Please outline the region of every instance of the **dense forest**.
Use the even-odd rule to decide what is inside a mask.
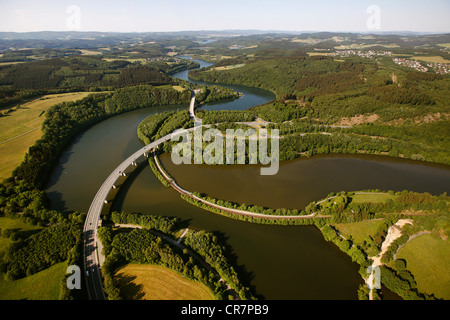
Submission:
[[[330,214],[334,217],[326,224],[318,225],[326,241],[330,241],[334,243],[360,265],[360,273],[364,280],[367,276],[367,269],[372,262],[368,257],[376,256],[380,251],[383,243],[387,236],[388,228],[400,219],[405,218],[412,220],[414,224],[405,226],[402,230],[401,236],[394,240],[382,258],[383,266],[380,267],[382,284],[405,300],[424,300],[435,299],[434,295],[419,292],[416,280],[403,259],[398,259],[394,257],[399,248],[415,235],[425,232],[433,234],[440,239],[440,234],[450,234],[450,222],[448,214],[450,199],[445,193],[439,196],[434,196],[428,193],[419,193],[407,191],[397,192],[389,191],[390,198],[385,202],[378,202],[354,203],[352,199],[356,193],[342,192],[328,195],[329,201],[319,205],[324,213]],[[346,239],[335,229],[336,224],[349,223],[368,221],[368,219],[376,219],[381,222],[373,235],[369,235],[357,242],[353,239]],[[366,286],[362,286],[358,293],[360,299],[368,299],[368,291]],[[422,215],[403,215],[403,212],[419,211]],[[379,293],[375,291],[375,299],[380,299]],[[374,190],[374,192],[379,194],[381,190]]]
[[[82,227],[80,224],[66,224],[62,225],[57,225],[43,229],[42,231],[23,240],[15,241],[13,245],[9,246],[3,259],[3,263],[2,272],[6,272],[6,279],[13,280],[20,278],[39,272],[53,265],[53,264],[67,260],[71,254],[75,254],[77,246],[81,243]]]
[[[315,57],[248,59],[243,67],[226,70],[217,70],[215,65],[207,68],[189,71],[189,75],[194,79],[212,82],[229,83],[236,83],[256,87],[260,87],[276,93],[278,99],[292,99],[312,103],[311,107],[315,109],[315,99],[321,97],[332,99],[331,103],[335,112],[340,110],[332,103],[342,100],[351,105],[352,101],[348,101],[348,98],[367,97],[366,102],[373,101],[371,105],[379,101],[389,104],[406,104],[415,106],[420,105],[434,105],[446,102],[445,98],[448,90],[448,77],[431,74],[427,76],[415,71],[391,70],[384,65],[380,66],[373,61],[356,57],[348,58],[344,60],[336,60],[331,57],[321,56],[313,56]],[[399,75],[398,80],[403,85],[393,85],[392,76],[394,72]],[[436,91],[436,86],[443,90]],[[355,115],[353,111],[349,116]],[[368,109],[363,114],[372,110]]]
[[[222,60],[215,65],[203,69],[190,71],[189,75],[195,79],[214,82],[235,83],[263,88],[275,92],[278,100],[240,112],[198,112],[199,116],[205,119],[206,123],[218,123],[222,117],[227,121],[247,121],[258,118],[270,122],[267,129],[280,129],[280,133],[287,139],[282,139],[280,160],[285,160],[322,153],[362,153],[381,154],[418,160],[450,164],[450,160],[448,156],[450,127],[448,118],[449,110],[450,80],[449,76],[400,69],[383,64],[376,60],[353,57],[340,60],[325,56],[304,57],[248,58],[237,61],[237,57]],[[245,66],[229,69],[220,69],[216,67],[237,62],[243,62]],[[308,136],[304,133],[316,133]]]
[[[168,53],[192,53],[216,63],[212,67],[189,72],[192,78],[214,82],[240,84],[267,89],[277,95],[275,101],[243,111],[196,111],[205,124],[222,123],[215,127],[221,130],[240,127],[235,123],[261,119],[269,122],[267,129],[279,129],[283,137],[280,142],[280,161],[323,153],[370,153],[450,164],[449,154],[450,142],[449,110],[450,82],[448,75],[418,72],[398,66],[385,59],[366,59],[354,56],[338,59],[322,54],[307,56],[314,48],[321,52],[334,51],[336,43],[328,33],[314,34],[314,45],[308,43],[313,35],[295,36],[256,35],[219,39],[202,49],[193,36],[175,37],[154,43],[159,35],[147,35],[137,43],[133,35],[118,43],[117,38],[94,35],[95,41],[75,39],[66,42],[56,39],[41,41],[17,39],[0,40],[0,108],[5,109],[39,95],[77,91],[102,91],[79,101],[55,105],[46,112],[42,137],[29,150],[23,162],[14,172],[13,176],[0,184],[0,216],[19,220],[41,228],[28,234],[11,229],[1,229],[0,236],[13,241],[0,256],[0,272],[8,280],[20,279],[60,262],[81,265],[82,224],[86,215],[78,212],[64,213],[51,210],[43,187],[62,150],[76,135],[99,121],[126,111],[160,105],[188,105],[192,89],[201,89],[196,96],[198,104],[239,97],[239,93],[217,86],[195,86],[169,76],[177,72],[198,67],[196,62],[171,58]],[[382,268],[383,284],[406,299],[434,298],[418,292],[414,278],[405,264],[394,259],[395,250],[405,243],[409,236],[424,230],[448,233],[448,197],[406,192],[393,194],[396,198],[385,203],[357,203],[352,201],[353,193],[331,194],[334,200],[317,206],[315,202],[302,209],[275,209],[239,204],[203,197],[221,205],[269,214],[289,215],[319,212],[329,218],[298,220],[297,224],[315,224],[323,233],[326,240],[331,241],[363,267],[360,272],[365,274],[369,255],[379,250],[388,228],[407,210],[430,211],[434,214],[411,217],[416,223],[390,247],[383,260],[390,265]],[[120,232],[108,226],[99,230],[108,258],[105,268],[105,286],[111,298],[121,298],[112,275],[117,267],[131,261],[164,265],[182,274],[205,283],[221,298],[231,298],[223,283],[216,280],[217,273],[230,285],[241,299],[253,299],[251,292],[240,280],[228,257],[229,253],[215,234],[191,230],[185,240],[185,246],[198,253],[216,272],[195,261],[185,251],[164,242],[162,238],[147,230]],[[398,55],[436,55],[449,60],[450,54],[438,44],[448,43],[448,36],[414,37],[406,41],[401,36],[379,35],[374,50],[383,50],[385,45],[399,44],[391,50]],[[145,120],[137,131],[143,141],[153,140],[181,127],[191,127],[193,123],[187,111],[161,113]],[[172,237],[184,222],[172,218],[114,213],[105,221],[136,224]],[[356,246],[351,239],[345,240],[329,225],[339,223],[354,223],[376,218],[384,221],[377,233]],[[357,35],[342,34],[339,44],[366,44],[367,40],[359,39]],[[73,298],[74,292],[69,292],[63,283],[63,298]],[[213,211],[198,201],[185,197],[192,204]],[[353,118],[361,115],[375,119],[352,122]],[[82,55],[84,50],[75,48],[94,49],[94,55]],[[244,218],[251,222],[274,223],[273,221]],[[30,47],[35,49],[11,51],[14,47]]]
[[[0,267],[0,272],[5,274],[6,278],[12,280],[36,273],[58,262],[68,261],[72,264],[82,265],[81,253],[82,226],[86,213],[74,213],[66,214],[49,209],[49,204],[46,194],[42,189],[46,182],[50,171],[57,160],[61,151],[74,136],[91,125],[112,115],[142,107],[150,107],[155,105],[174,104],[187,104],[190,99],[190,90],[179,92],[169,86],[165,87],[138,86],[125,88],[113,93],[91,95],[82,100],[75,102],[61,103],[50,108],[46,113],[46,118],[43,124],[43,135],[30,149],[21,165],[14,171],[13,176],[0,184],[0,216],[9,217],[22,220],[27,223],[44,227],[40,232],[23,239],[18,235],[7,230],[3,230],[2,235],[10,238],[14,241],[7,249],[5,254],[1,256]],[[64,298],[72,297],[77,293],[68,291],[65,285],[62,285]],[[135,99],[126,99],[131,96]]]
[[[217,236],[208,232],[190,230],[183,242],[187,247],[183,249],[171,244],[156,234],[152,230],[158,231],[170,236],[176,231],[182,222],[170,218],[113,212],[109,220],[115,224],[132,224],[146,228],[144,229],[136,229],[126,232],[110,227],[103,227],[99,229],[99,236],[104,246],[106,260],[102,269],[105,279],[105,290],[110,299],[121,299],[120,291],[114,278],[114,272],[126,263],[133,262],[162,265],[175,271],[188,278],[199,281],[209,287],[215,294],[218,299],[251,299],[252,295],[247,287],[242,286],[237,275],[226,256],[226,248],[219,243]],[[188,249],[205,260],[206,265],[193,258]],[[226,285],[227,284],[236,292],[237,296],[230,292]]]
[[[82,265],[81,254],[82,225],[84,221],[85,213],[74,213],[66,214],[49,209],[48,198],[42,189],[46,182],[50,172],[61,151],[74,136],[91,125],[112,115],[142,107],[150,107],[155,105],[174,104],[187,104],[190,99],[190,91],[180,92],[169,86],[165,87],[138,86],[125,88],[113,93],[91,95],[82,100],[75,102],[61,103],[50,108],[45,114],[46,118],[43,124],[43,135],[29,150],[22,164],[14,171],[13,176],[0,184],[0,215],[23,220],[28,223],[44,227],[51,226],[23,240],[19,237],[6,230],[1,233],[5,236],[14,237],[14,241],[2,257],[0,272],[4,273],[8,279],[15,279],[33,274],[59,262],[68,261],[72,264]],[[74,292],[68,292],[67,288],[63,286],[64,298],[73,297]],[[129,100],[125,97],[135,97]]]
[[[266,127],[269,133],[274,129],[278,129],[281,137],[279,141],[279,160],[283,161],[303,157],[310,157],[318,154],[341,153],[353,154],[360,153],[383,155],[406,158],[416,160],[450,164],[448,149],[450,142],[448,121],[431,122],[418,125],[406,124],[395,126],[370,123],[351,127],[330,126],[307,118],[296,118],[303,115],[301,108],[293,104],[285,108],[281,105],[272,104],[254,110],[244,111],[200,111],[196,114],[202,118],[204,124],[218,124],[213,126],[225,135],[227,129],[250,129],[247,125],[235,123],[250,121],[259,118],[274,120],[283,122],[269,123]],[[149,116],[140,124],[138,131],[138,136],[144,143],[148,143],[178,128],[186,128],[194,126],[186,111]],[[171,147],[176,143],[169,141],[164,144],[163,150],[170,153]],[[248,164],[249,154],[249,146],[248,139],[246,139],[246,160]],[[222,155],[226,155],[226,147],[224,143]],[[203,148],[207,147],[209,143],[203,143]],[[226,121],[219,120],[222,116]],[[271,142],[269,137],[268,143],[270,147]],[[235,146],[235,155],[237,150]]]
[[[113,93],[91,95],[77,102],[69,102],[55,105],[46,112],[46,119],[43,125],[44,136],[30,148],[23,163],[14,171],[13,176],[17,179],[26,181],[38,187],[43,186],[47,176],[62,149],[75,135],[93,124],[108,117],[124,112],[140,108],[162,105],[188,104],[190,96],[190,91],[186,90],[182,92],[177,91],[170,87],[137,86],[120,89]]]
[[[113,236],[112,244],[108,244],[111,248],[111,252],[107,257],[102,269],[105,281],[105,291],[108,296],[108,299],[113,300],[121,299],[120,290],[115,283],[114,274],[115,270],[128,262],[152,264],[162,265],[166,267],[174,270],[186,277],[200,281],[210,287],[216,287],[213,278],[205,268],[196,264],[194,260],[187,255],[166,243],[164,243],[160,237],[154,235],[147,230],[135,229],[128,233],[120,233]],[[108,232],[102,230],[102,234]],[[101,241],[105,241],[104,237]]]
[[[44,89],[72,87],[111,86],[117,84],[121,73],[121,69],[131,64],[129,62],[120,60],[108,62],[96,57],[90,57],[74,56],[76,57],[58,58],[19,64],[3,66],[0,70],[1,74],[0,87],[4,87],[16,89]]]
[[[1,235],[14,241],[1,256],[0,271],[7,279],[12,280],[33,274],[60,262],[67,261],[72,264],[82,265],[81,256],[82,226],[86,214],[75,212],[69,214],[51,210],[45,193],[42,189],[54,164],[62,150],[73,137],[95,123],[114,115],[135,109],[170,104],[188,105],[191,97],[191,88],[182,91],[176,90],[171,86],[157,86],[141,85],[117,89],[113,92],[91,95],[76,102],[68,102],[55,105],[46,112],[42,137],[30,149],[21,165],[14,171],[13,176],[0,184],[0,216],[23,220],[24,222],[44,227],[41,231],[22,240],[20,234],[8,229],[2,230]],[[141,217],[133,215],[131,220],[122,214],[112,215],[116,220],[125,219],[169,234],[178,225],[178,221],[157,217]],[[78,292],[70,292],[63,283],[61,289],[62,298],[67,299],[74,298]],[[209,284],[208,272],[200,272],[195,268],[190,271],[193,277],[199,276]],[[176,254],[162,248],[164,252],[168,251],[176,260],[163,260],[168,257],[163,254],[162,263],[174,262],[179,267],[186,264],[177,262]],[[161,128],[163,134],[172,130],[173,123],[169,122]],[[189,120],[188,112],[175,113],[176,117],[183,113],[182,121]],[[209,285],[217,292],[221,292],[222,284]],[[207,88],[214,98],[214,88]],[[148,260],[154,263],[158,260]],[[216,98],[221,99],[219,94]]]
[[[101,57],[93,56],[70,56],[70,57],[46,59],[20,64],[12,64],[0,65],[0,88],[2,91],[8,89],[38,89],[71,88],[75,87],[81,89],[93,87],[121,87],[142,84],[160,85],[173,83],[173,79],[168,75],[190,68],[199,66],[195,62],[183,60],[179,60],[179,62],[169,64],[165,62],[151,62],[143,64],[137,63],[133,63],[125,59],[110,59],[106,60]]]
[[[29,98],[46,94],[77,91],[109,91],[123,87],[141,85],[157,85],[178,84],[179,80],[170,77],[171,74],[199,66],[195,61],[179,60],[175,62],[162,62],[134,63],[122,58],[106,60],[97,56],[78,56],[45,59],[21,64],[12,64],[0,65],[0,109],[14,104],[22,102]]]

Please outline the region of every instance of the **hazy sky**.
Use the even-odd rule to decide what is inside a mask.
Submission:
[[[71,30],[88,31],[148,32],[160,31],[247,29],[297,31],[371,31],[376,20],[376,30],[385,31],[450,32],[450,0],[430,0],[426,1],[406,0],[261,0],[170,0],[164,1],[124,0],[51,0],[47,1],[31,0],[0,0],[0,31],[24,32],[29,31],[67,31]],[[373,5],[379,8],[379,15],[374,11],[367,12],[368,8]]]

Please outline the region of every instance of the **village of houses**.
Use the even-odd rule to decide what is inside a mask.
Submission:
[[[429,62],[419,61],[414,59],[410,59],[397,57],[392,57],[393,61],[397,64],[406,67],[412,68],[418,71],[423,72],[427,72],[429,71],[441,74],[446,74],[450,73],[450,64],[446,63]],[[357,56],[365,58],[372,58],[382,56],[392,56],[392,52],[388,51],[380,51],[370,50],[366,51],[352,50],[341,50],[333,53],[332,55],[338,57],[342,57]]]

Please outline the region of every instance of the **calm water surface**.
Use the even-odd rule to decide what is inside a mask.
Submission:
[[[147,166],[142,166],[125,183],[118,195],[112,209],[177,217],[189,221],[190,227],[219,232],[225,237],[246,280],[256,289],[256,293],[265,299],[357,299],[357,289],[363,282],[358,273],[359,266],[332,244],[325,242],[319,231],[314,227],[288,227],[251,224],[219,216],[190,205],[181,199],[179,194],[172,189],[164,188]],[[450,190],[450,171],[447,166],[434,165],[385,157],[346,155],[316,157],[306,160],[298,160],[281,163],[278,175],[273,176],[259,176],[259,166],[238,166],[174,165],[166,154],[161,159],[164,165],[182,186],[192,191],[204,192],[216,197],[237,202],[272,207],[302,208],[310,202],[322,198],[331,192],[378,188],[386,190],[403,190],[426,191],[437,194]],[[137,126],[144,118],[153,113],[184,108],[188,106],[150,108],[134,111],[111,118],[96,125],[77,137],[61,156],[59,164],[52,174],[47,190],[54,209],[70,211],[87,211],[94,196],[106,177],[126,158],[142,146],[136,135]],[[243,97],[231,102],[207,105],[206,109],[243,109],[273,100],[273,95],[264,90],[235,86],[230,86],[243,93]],[[387,298],[396,298],[387,292]]]

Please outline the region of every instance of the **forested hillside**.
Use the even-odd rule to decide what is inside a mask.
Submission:
[[[45,59],[24,63],[0,65],[0,108],[7,107],[15,103],[19,103],[28,98],[46,94],[77,91],[105,91],[123,87],[145,84],[157,86],[171,84],[178,84],[178,80],[170,77],[173,73],[199,66],[194,62],[183,60],[161,62],[157,61],[147,62],[142,58],[144,63],[136,62],[130,62],[134,59],[104,59],[100,56],[78,56]]]
[[[365,59],[358,57],[339,59],[323,56],[289,58],[284,57],[268,58],[225,59],[209,68],[190,71],[190,75],[195,79],[225,83],[235,83],[264,88],[277,94],[277,100],[242,112],[248,118],[260,118],[271,123],[267,128],[281,130],[281,134],[286,136],[282,141],[280,160],[284,160],[298,157],[305,154],[309,156],[320,153],[374,153],[449,164],[450,132],[450,76],[437,74],[419,72],[395,67],[384,60]],[[222,69],[216,66],[244,61],[244,65],[236,68]],[[245,116],[234,115],[233,119],[241,119]],[[202,115],[206,120],[210,117],[207,113]],[[324,132],[331,133],[327,135],[319,134]],[[305,136],[306,132],[313,133]]]
[[[133,66],[130,62],[123,60],[106,61],[94,56],[86,57],[78,56],[80,57],[59,58],[5,66],[0,68],[0,88],[21,89],[38,89],[69,88],[73,87],[86,88],[97,86],[101,87],[116,86],[122,86],[142,84],[152,84],[156,85],[167,84],[171,82],[170,78],[164,74],[157,68],[149,66]]]
[[[127,111],[163,105],[178,105],[185,110],[195,89],[198,106],[209,102],[240,97],[236,91],[216,85],[197,85],[171,77],[177,72],[198,67],[199,63],[178,58],[186,54],[194,54],[216,64],[205,69],[191,71],[190,76],[194,79],[217,83],[239,84],[269,90],[277,96],[274,101],[242,111],[208,111],[197,108],[196,113],[204,122],[220,130],[249,127],[238,122],[258,121],[255,127],[280,130],[280,161],[326,153],[367,153],[450,164],[450,75],[436,73],[437,67],[430,62],[429,72],[419,72],[407,66],[396,64],[391,57],[410,58],[418,56],[430,61],[446,61],[450,58],[448,35],[407,37],[392,35],[373,35],[373,39],[363,39],[361,35],[324,33],[299,35],[201,36],[172,34],[164,38],[162,34],[144,35],[103,35],[92,33],[92,40],[81,39],[61,40],[56,35],[44,40],[26,40],[29,35],[0,35],[0,115],[5,120],[28,99],[47,94],[79,91],[98,92],[79,101],[57,104],[42,112],[42,137],[30,149],[11,177],[0,184],[0,208],[1,226],[0,275],[7,281],[25,278],[61,262],[82,265],[82,228],[86,215],[82,212],[60,212],[52,210],[44,190],[48,178],[63,151],[77,135],[98,122]],[[112,276],[116,266],[131,262],[152,263],[167,266],[188,277],[206,283],[220,297],[226,297],[230,286],[241,299],[254,298],[232,265],[226,246],[216,234],[192,229],[183,239],[186,250],[163,242],[161,237],[146,230],[125,231],[107,227],[100,229],[99,236],[103,237],[107,259],[105,284],[112,297],[117,297]],[[430,230],[448,236],[448,200],[445,194],[438,198],[427,195],[409,194],[405,191],[397,200],[386,204],[352,202],[356,194],[342,193],[317,208],[315,201],[303,210],[276,209],[274,214],[298,214],[319,209],[340,224],[361,222],[376,217],[381,219],[389,212],[398,216],[418,210],[415,220],[424,223],[416,231]],[[170,133],[179,128],[193,126],[188,110],[158,113],[144,120],[138,128],[138,135],[146,143]],[[176,239],[182,230],[177,219],[114,212],[105,222],[136,224]],[[371,253],[377,249],[384,234],[380,233],[361,244],[353,245],[326,226],[325,239],[334,241],[354,258],[366,262],[365,250]],[[188,249],[194,251],[215,270],[226,283],[214,278],[215,274],[197,262],[187,253]],[[7,219],[15,219],[34,228],[26,231],[9,228]],[[363,57],[371,50],[392,50],[391,55]],[[337,53],[354,47],[363,50],[359,55]],[[74,297],[74,291],[69,293],[63,282],[62,298]],[[388,281],[400,286],[395,275],[387,273]],[[160,151],[170,151],[170,141]],[[248,206],[249,210],[265,209],[255,206]]]

